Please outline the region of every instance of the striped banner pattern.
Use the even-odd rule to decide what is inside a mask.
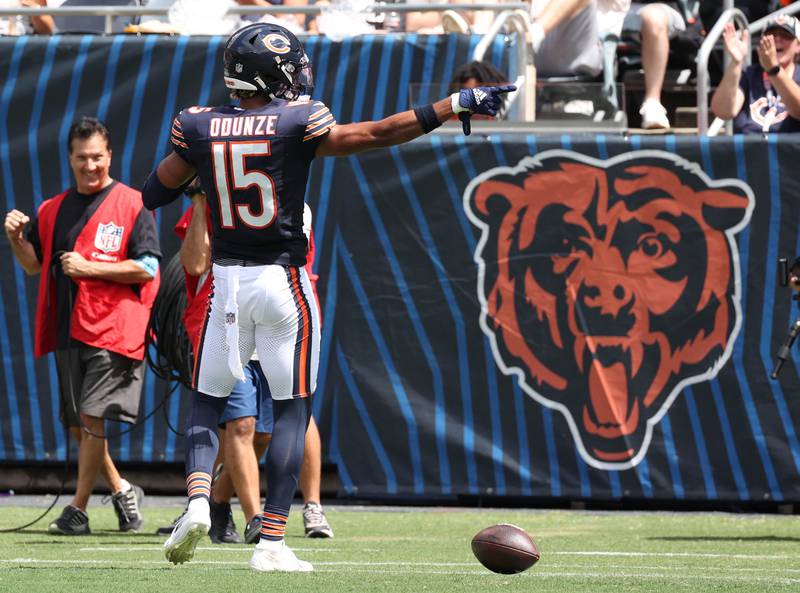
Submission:
[[[345,495],[445,497],[460,495],[532,496],[545,498],[788,501],[800,499],[800,446],[796,432],[800,406],[796,348],[778,383],[767,380],[774,354],[796,314],[789,290],[777,288],[775,258],[800,253],[800,228],[794,199],[800,192],[794,171],[798,140],[791,137],[764,139],[631,138],[516,135],[458,138],[433,135],[404,146],[344,159],[320,159],[313,167],[307,198],[314,210],[320,295],[324,321],[318,388],[313,402],[328,459],[336,463]],[[564,417],[537,403],[497,367],[487,338],[480,329],[473,256],[479,236],[463,210],[462,195],[469,181],[482,172],[556,147],[603,160],[639,148],[665,150],[699,164],[711,179],[740,178],[752,188],[757,200],[750,224],[737,238],[742,269],[744,322],[730,360],[714,380],[685,388],[656,427],[646,459],[628,471],[605,471],[589,467],[578,452]],[[221,73],[222,38],[86,37],[0,39],[0,181],[4,208],[33,212],[41,200],[70,185],[65,135],[77,116],[95,114],[109,122],[114,150],[113,177],[137,187],[167,151],[171,119],[182,106],[225,102]],[[409,87],[421,103],[445,95],[454,67],[467,60],[478,38],[405,36],[366,37],[332,43],[320,37],[306,40],[316,77],[315,97],[324,101],[340,123],[378,118],[409,107]],[[64,439],[58,419],[55,370],[51,360],[32,358],[32,331],[36,284],[15,265],[7,243],[0,241],[0,357],[0,462],[63,460]],[[135,431],[112,440],[113,455],[124,461],[181,462],[183,441],[167,425],[182,428],[189,395],[176,395]],[[178,250],[171,229],[186,204],[176,204],[158,214],[163,250],[167,258]],[[142,413],[154,411],[169,388],[147,375]],[[489,54],[495,64],[514,73],[509,50],[500,39]]]

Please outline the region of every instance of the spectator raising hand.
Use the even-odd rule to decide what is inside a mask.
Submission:
[[[780,66],[777,53],[775,38],[771,35],[766,35],[761,38],[757,50],[760,65],[764,70],[768,72],[774,68]]]
[[[744,62],[749,50],[749,35],[747,30],[737,32],[733,24],[728,22],[723,31],[724,48],[731,60],[711,100],[711,110],[718,117],[724,119],[734,119],[734,130],[741,133],[800,132],[800,73],[796,65],[800,52],[800,22],[792,16],[780,15],[768,21],[757,49],[758,63],[744,68]]]
[[[742,64],[747,54],[749,45],[749,31],[746,29],[742,30],[740,34],[735,28],[734,24],[731,22],[725,26],[723,33],[723,40],[725,49],[732,61],[738,64]]]

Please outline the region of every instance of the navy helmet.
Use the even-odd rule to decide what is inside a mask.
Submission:
[[[313,75],[309,61],[302,45],[295,35],[285,28],[274,23],[255,23],[240,29],[231,35],[226,45],[224,53],[224,82],[229,89],[263,92],[270,98],[281,98],[292,101],[303,95],[310,95],[313,88]]]

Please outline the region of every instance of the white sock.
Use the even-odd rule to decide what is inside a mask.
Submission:
[[[126,480],[126,479],[122,478],[120,480],[121,484],[121,488],[118,492],[124,493],[129,491],[132,487],[130,483]]]
[[[187,508],[188,511],[193,512],[199,511],[205,514],[210,513],[210,507],[208,499],[202,498],[196,498],[189,501]]]
[[[273,552],[277,552],[283,547],[284,543],[284,539],[278,540],[277,541],[271,540],[261,539],[255,548],[259,549],[266,550]]]

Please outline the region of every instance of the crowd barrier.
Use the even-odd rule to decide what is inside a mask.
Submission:
[[[800,253],[796,200],[800,178],[793,172],[800,138],[631,137],[476,133],[469,137],[430,135],[404,146],[342,159],[320,159],[313,168],[306,198],[316,213],[315,232],[324,322],[318,389],[313,402],[327,459],[336,464],[344,495],[438,498],[461,495],[525,496],[579,499],[644,499],[705,501],[800,501],[800,447],[795,426],[800,410],[797,351],[793,351],[778,382],[768,379],[774,355],[796,313],[789,290],[778,287],[776,258]],[[0,40],[0,154],[3,208],[32,212],[42,199],[70,184],[64,137],[74,116],[93,113],[109,121],[114,149],[113,176],[137,187],[166,151],[170,120],[180,106],[224,101],[220,75],[220,38],[84,38]],[[455,65],[466,59],[476,38],[408,36],[366,38],[335,44],[318,38],[309,43],[320,95],[341,122],[379,117],[407,107],[407,85],[446,83]],[[31,356],[35,285],[14,263],[7,242],[1,242],[0,382],[0,461],[16,463],[63,459],[65,441],[59,424],[54,364]],[[190,395],[183,393],[130,434],[112,440],[113,453],[123,461],[181,462],[183,440],[166,426],[180,427]],[[158,215],[163,250],[169,257],[178,249],[171,230],[185,204],[175,204]],[[142,410],[153,411],[168,388],[148,374]],[[506,55],[498,41],[495,57]]]

